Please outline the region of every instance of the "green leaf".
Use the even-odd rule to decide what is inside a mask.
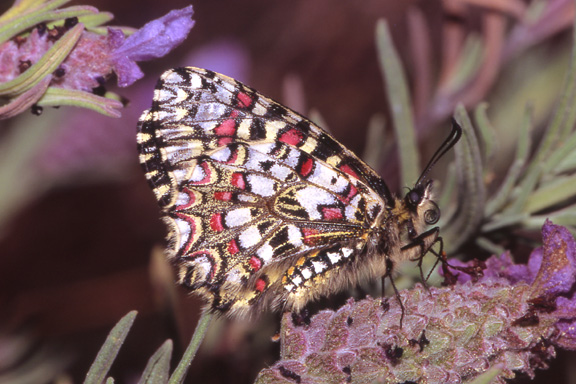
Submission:
[[[452,75],[446,85],[443,87],[442,92],[446,94],[455,94],[468,84],[472,78],[476,75],[482,62],[483,50],[483,41],[477,33],[470,33],[467,37],[463,48]]]
[[[495,130],[488,118],[487,113],[488,104],[484,102],[479,104],[476,108],[474,112],[474,116],[477,128],[480,134],[480,138],[482,142],[484,159],[485,162],[493,157],[497,150],[497,145],[495,133]]]
[[[565,156],[553,171],[554,171],[555,174],[568,173],[568,172],[573,173],[576,171],[576,151],[572,151]]]
[[[561,93],[560,100],[557,104],[555,111],[545,131],[533,160],[530,163],[525,179],[532,180],[536,178],[531,173],[546,171],[541,165],[556,148],[559,143],[563,143],[569,135],[576,121],[576,108],[572,107],[576,104],[576,28],[573,28],[572,47],[570,65],[564,83],[564,87]]]
[[[573,232],[575,231],[576,227],[576,205],[571,205],[554,212],[543,214],[545,215],[534,215],[525,220],[524,224],[526,228],[533,229],[540,229],[547,218],[555,223],[553,224],[561,225],[566,227]]]
[[[521,177],[530,152],[531,144],[531,134],[533,126],[532,119],[532,108],[528,107],[525,112],[523,122],[519,132],[518,141],[515,158],[504,179],[498,190],[486,204],[485,213],[485,217],[490,217],[503,209],[511,200],[512,191]]]
[[[166,340],[148,361],[142,376],[139,381],[139,384],[165,384],[168,380],[169,377],[170,363],[173,347],[172,340]]]
[[[113,14],[106,12],[99,12],[98,9],[90,6],[74,6],[55,11],[51,14],[53,21],[46,23],[47,27],[51,28],[64,25],[65,19],[73,17],[77,17],[79,22],[83,24],[87,30],[90,25],[95,27],[105,23],[113,19]]]
[[[525,164],[528,160],[529,156],[532,145],[532,141],[531,139],[534,126],[533,119],[533,108],[531,105],[527,105],[518,138],[518,143],[516,149],[516,160],[522,160]]]
[[[389,141],[386,141],[385,136],[385,118],[380,114],[375,114],[370,120],[368,124],[368,128],[365,143],[365,147],[362,159],[373,168],[377,170],[380,165],[380,161],[389,148],[390,146]]]
[[[121,114],[120,110],[124,107],[120,101],[105,97],[98,96],[84,91],[59,88],[53,87],[49,87],[44,95],[37,103],[38,106],[48,107],[53,106],[75,106],[90,109],[110,117],[121,118]]]
[[[576,175],[568,177],[558,177],[552,180],[548,181],[526,199],[526,205],[523,212],[532,213],[541,211],[574,197],[576,193]]]
[[[509,169],[503,181],[498,190],[486,204],[484,216],[488,218],[492,216],[502,209],[511,199],[512,192],[524,169],[525,164],[524,160],[516,160]]]
[[[40,0],[24,0],[20,1],[16,1],[14,5],[10,9],[0,16],[0,35],[8,25],[14,21],[33,13],[40,13],[55,9],[69,2],[71,0],[54,0],[50,1]],[[0,40],[1,43],[4,40]]]
[[[560,144],[550,155],[546,160],[543,166],[543,174],[547,176],[554,174],[553,171],[568,157],[576,151],[576,133],[571,133],[573,134]]]
[[[450,249],[456,249],[470,238],[476,231],[483,220],[483,216],[486,194],[483,179],[483,167],[480,154],[479,144],[470,120],[466,111],[461,104],[456,109],[455,116],[456,120],[461,124],[463,131],[463,139],[454,147],[456,158],[459,190],[457,214],[450,221],[447,226],[447,230],[443,230],[443,236],[447,238],[446,244],[450,245]]]
[[[401,186],[407,186],[412,185],[418,178],[420,173],[419,154],[416,141],[412,110],[408,87],[405,74],[398,54],[393,44],[388,27],[387,23],[384,19],[380,19],[377,24],[376,31],[376,38],[378,54],[381,71],[384,77],[387,97],[390,104],[390,109],[398,143],[398,151],[400,159],[401,175]]]
[[[485,233],[512,226],[519,225],[527,219],[529,218],[529,214],[525,213],[519,213],[515,214],[506,214],[496,215],[493,220],[483,225],[481,229],[483,233]]]
[[[542,172],[542,168],[541,164],[537,164],[529,175],[523,179],[521,183],[513,189],[509,199],[512,203],[502,211],[503,214],[517,214],[522,212],[526,212],[525,209],[526,202],[535,190]]]
[[[85,28],[91,30],[104,24],[114,19],[114,15],[109,12],[97,12],[99,13],[87,15],[79,17],[79,22],[84,24]]]
[[[50,10],[46,7],[42,7],[37,10],[21,15],[0,25],[0,43],[4,42],[28,30],[41,23],[56,20],[62,20],[73,17],[78,17],[98,12],[97,8],[89,6],[73,6],[61,9]],[[68,1],[59,1],[58,6]]]
[[[131,311],[120,320],[114,327],[109,334],[105,342],[101,348],[85,379],[84,384],[101,384],[104,380],[120,349],[132,326],[137,313],[136,311]]]
[[[457,178],[456,171],[454,163],[451,163],[448,167],[448,169],[446,173],[446,177],[442,186],[441,193],[439,197],[435,199],[438,205],[442,211],[441,222],[437,225],[441,228],[445,225],[442,223],[446,223],[453,214],[446,214],[443,209],[450,207],[450,203],[456,200],[457,188]]]
[[[27,110],[43,96],[46,91],[51,80],[51,77],[46,77],[31,88],[11,100],[6,104],[0,106],[0,120],[13,117]]]

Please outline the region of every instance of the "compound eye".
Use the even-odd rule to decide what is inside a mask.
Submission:
[[[407,197],[409,203],[414,206],[418,205],[420,203],[421,197],[419,193],[413,190],[412,190],[410,191],[409,191],[406,197]]]
[[[438,207],[435,203],[432,208],[425,211],[424,214],[424,220],[426,224],[431,225],[435,224],[439,221],[440,217],[440,211]]]

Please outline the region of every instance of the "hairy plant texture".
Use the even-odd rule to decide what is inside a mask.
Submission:
[[[119,87],[127,87],[144,75],[135,62],[164,56],[184,40],[194,24],[192,6],[173,11],[138,30],[125,27],[115,28],[103,26],[114,17],[91,6],[75,6],[59,8],[68,1],[48,2],[17,1],[0,19],[0,99],[5,103],[0,108],[0,119],[12,117],[34,106],[33,111],[40,114],[42,107],[50,106],[73,105],[92,109],[112,117],[119,117],[122,106],[117,96],[105,91],[104,84],[113,73],[117,74]]]
[[[400,321],[402,310],[394,298],[382,300],[369,298],[356,302],[351,300],[337,311],[322,311],[306,323],[288,313],[284,316],[281,333],[281,359],[270,368],[263,370],[256,383],[324,383],[328,382],[387,383],[409,382],[454,383],[469,382],[492,369],[498,370],[497,382],[503,383],[520,372],[533,377],[536,369],[546,368],[549,359],[555,357],[555,347],[576,349],[573,285],[576,280],[576,242],[566,229],[548,222],[543,228],[544,246],[533,253],[527,265],[514,265],[507,254],[489,259],[480,271],[484,275],[459,273],[456,284],[447,287],[426,289],[419,285],[412,289],[399,292],[405,307],[405,317],[401,328]]]

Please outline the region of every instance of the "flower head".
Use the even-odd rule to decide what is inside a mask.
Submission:
[[[126,88],[144,75],[135,62],[161,57],[179,45],[187,36],[194,23],[192,6],[170,12],[166,15],[149,23],[126,38],[132,31],[129,27],[105,28],[100,26],[112,18],[110,14],[100,12],[93,7],[81,6],[59,9],[61,13],[71,17],[53,21],[53,5],[40,1],[38,7],[16,5],[0,18],[0,97],[9,101],[0,107],[0,118],[9,118],[31,107],[73,105],[92,109],[109,116],[119,117],[122,106],[117,97],[104,89],[106,80],[116,73],[119,85]],[[88,21],[82,18],[90,15]]]
[[[260,373],[257,383],[338,382],[371,382],[386,383],[409,382],[450,383],[468,382],[492,368],[498,369],[498,382],[513,378],[519,371],[533,377],[535,369],[547,368],[547,361],[555,356],[555,347],[576,349],[575,329],[576,313],[573,302],[573,287],[576,280],[576,243],[568,231],[547,221],[542,231],[544,242],[542,248],[534,251],[527,265],[515,265],[508,254],[487,260],[483,275],[473,282],[457,269],[458,279],[453,286],[425,289],[422,285],[399,293],[405,308],[405,320],[400,327],[402,309],[395,299],[351,301],[337,311],[323,311],[312,318],[308,325],[295,322],[288,314],[283,318],[281,360]],[[463,266],[478,266],[471,263]]]

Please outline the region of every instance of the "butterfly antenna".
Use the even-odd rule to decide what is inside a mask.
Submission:
[[[462,134],[462,127],[458,124],[454,118],[452,118],[452,129],[450,133],[431,158],[418,179],[415,185],[421,185],[426,178],[428,174],[433,167],[445,153],[449,151],[460,139]]]

